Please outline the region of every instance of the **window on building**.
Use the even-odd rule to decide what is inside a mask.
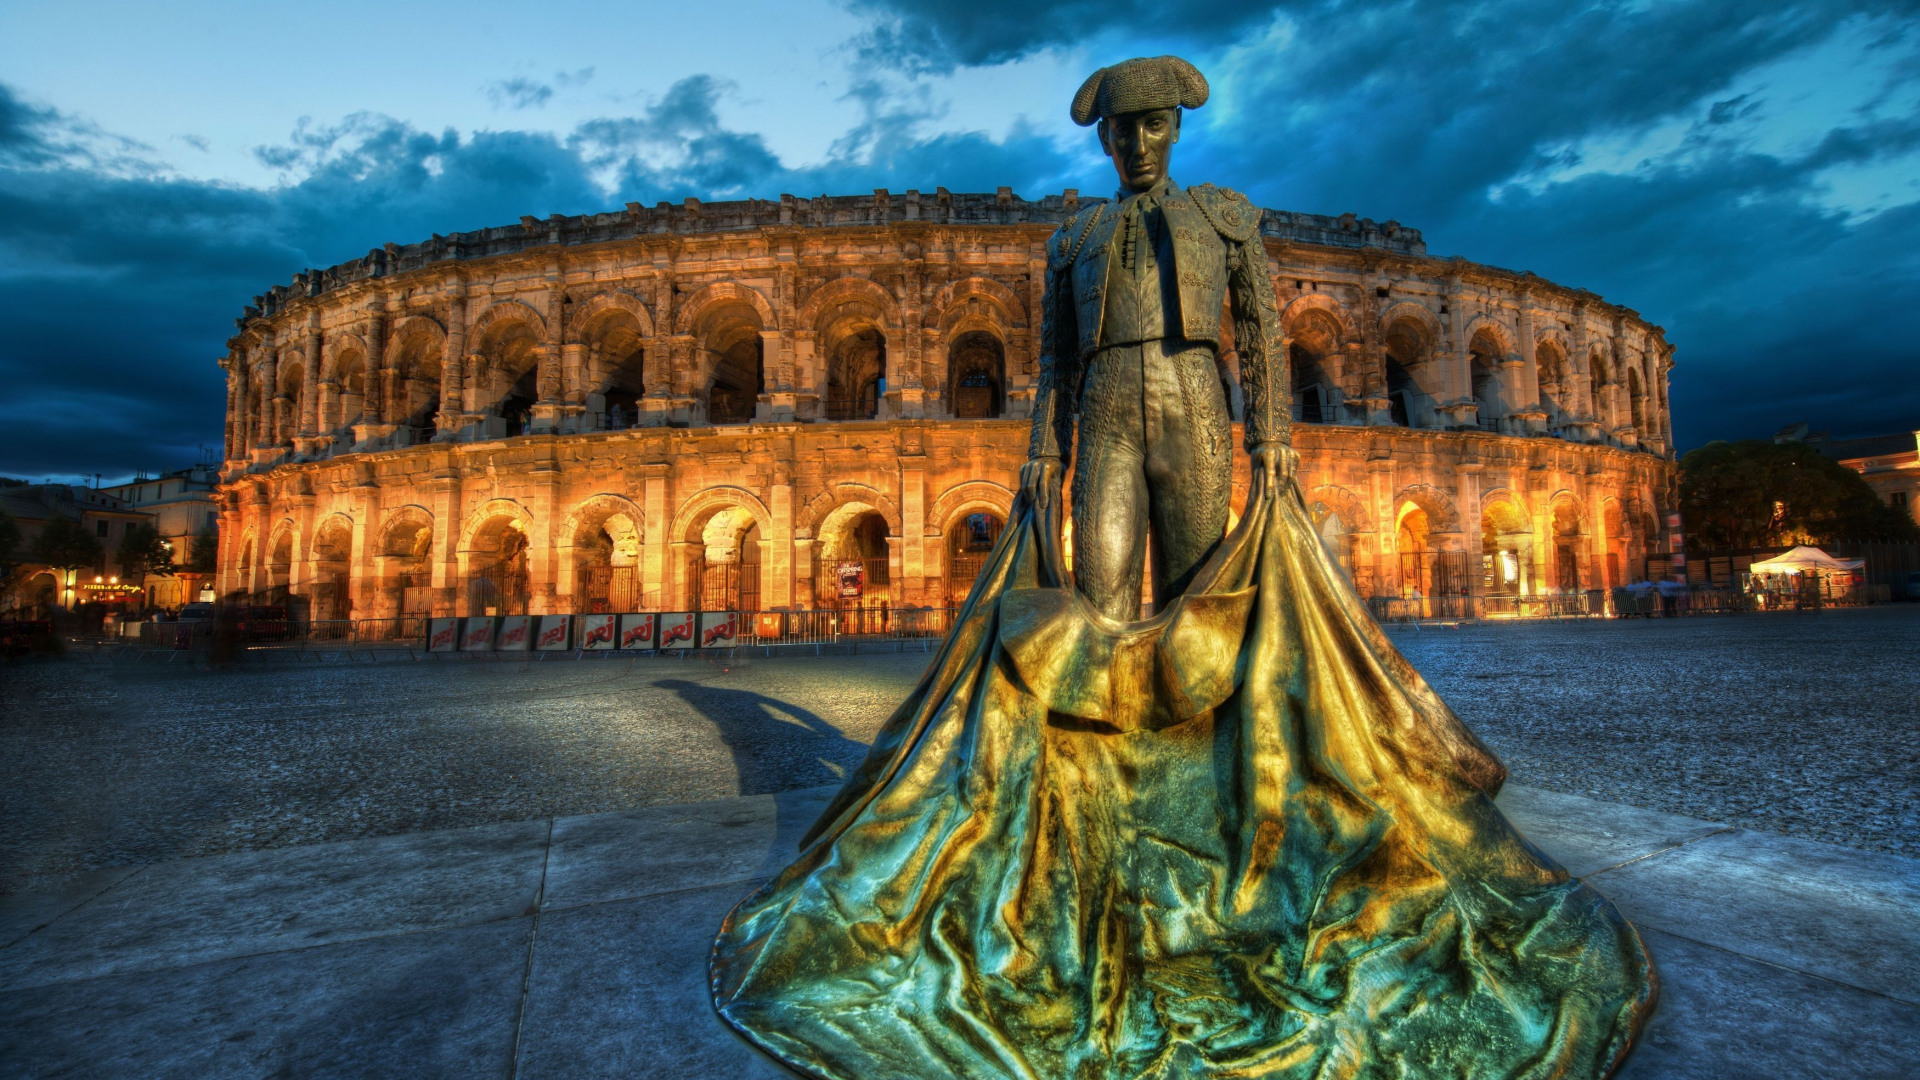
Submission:
[[[104,520],[96,521],[96,537],[105,538],[109,536],[109,522]]]
[[[1908,497],[1906,492],[1892,492],[1889,497],[1891,507],[1898,509],[1906,510],[1908,503]]]

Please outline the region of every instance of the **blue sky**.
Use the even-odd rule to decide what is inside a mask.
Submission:
[[[1425,230],[1430,248],[1588,288],[1662,323],[1678,349],[1673,398],[1679,443],[1765,435],[1792,419],[1854,435],[1920,428],[1920,348],[1906,318],[1920,303],[1920,3],[1669,0],[1578,5],[1534,2],[1068,2],[837,0],[735,4],[190,5],[13,2],[0,9],[0,306],[10,325],[0,344],[0,473],[37,478],[177,467],[220,439],[223,345],[241,305],[266,286],[391,241],[643,201],[924,189],[1106,192],[1112,173],[1065,106],[1091,69],[1130,56],[1180,52],[1211,77],[1214,101],[1190,117],[1174,174],[1241,188],[1269,207],[1396,219]]]

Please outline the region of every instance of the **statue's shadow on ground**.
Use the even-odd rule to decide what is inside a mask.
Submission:
[[[867,753],[867,745],[847,738],[833,725],[812,712],[789,701],[746,690],[721,687],[686,680],[667,679],[652,684],[675,694],[713,724],[733,755],[741,795],[762,794],[842,782]]]

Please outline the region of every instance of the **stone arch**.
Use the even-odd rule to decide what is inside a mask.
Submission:
[[[641,399],[652,393],[666,393],[671,386],[655,342],[653,323],[643,304],[624,291],[595,295],[569,325],[569,342],[586,350],[583,393],[595,427],[616,430],[633,426],[639,420]]]
[[[1344,394],[1346,346],[1359,338],[1352,319],[1335,299],[1319,294],[1310,294],[1295,299],[1282,315],[1282,325],[1289,342],[1288,369],[1292,380],[1288,391],[1297,419],[1306,423],[1339,422]]]
[[[347,619],[353,616],[350,587],[353,541],[355,522],[351,516],[342,511],[327,516],[315,526],[308,556],[308,576],[313,618],[321,620]]]
[[[356,357],[363,362],[368,351],[364,339],[357,333],[349,331],[339,331],[327,334],[319,376],[322,381],[338,380],[343,363],[349,358]]]
[[[1412,484],[1396,494],[1393,501],[1396,523],[1402,518],[1408,504],[1417,507],[1427,515],[1431,532],[1437,534],[1457,533],[1460,528],[1459,515],[1453,499],[1443,490],[1428,484]]]
[[[534,523],[533,516],[522,504],[515,500],[504,498],[494,498],[486,501],[469,513],[461,529],[458,552],[463,556],[473,551],[476,538],[487,525],[504,518],[511,520],[513,526],[531,539]]]
[[[840,505],[849,502],[860,502],[870,505],[886,519],[890,532],[900,536],[903,519],[895,501],[883,491],[858,482],[841,482],[817,494],[808,501],[796,517],[801,531],[805,536],[817,537],[820,524]]]
[[[632,317],[638,325],[641,339],[652,339],[655,335],[654,319],[644,302],[626,289],[597,293],[578,307],[566,325],[565,344],[587,344],[591,325],[614,312],[624,312]]]
[[[801,309],[797,322],[798,329],[823,330],[822,320],[831,309],[851,301],[864,301],[879,310],[882,328],[898,333],[903,324],[897,301],[890,291],[868,278],[853,276],[844,276],[824,283],[811,292]]]
[[[943,535],[957,518],[977,510],[990,510],[1009,521],[1015,492],[991,481],[973,480],[959,483],[949,488],[934,500],[926,517],[930,524],[926,534],[932,536]]]
[[[519,300],[506,299],[494,301],[473,322],[468,330],[468,341],[477,343],[486,341],[489,336],[497,332],[498,325],[503,323],[524,322],[534,329],[538,338],[544,342],[546,335],[546,319],[531,306]]]
[[[694,333],[694,327],[710,307],[732,303],[743,303],[750,306],[758,313],[764,329],[775,330],[780,328],[776,311],[769,301],[757,290],[745,285],[729,281],[717,281],[702,287],[681,304],[675,319],[675,333],[683,335]]]
[[[583,529],[597,524],[614,515],[623,515],[631,521],[639,539],[644,541],[645,513],[636,503],[624,496],[603,492],[590,497],[577,504],[567,515],[556,543],[564,548],[573,546]]]
[[[1381,344],[1380,388],[1389,402],[1389,418],[1393,423],[1408,427],[1424,427],[1431,425],[1433,400],[1439,388],[1429,363],[1439,354],[1445,336],[1443,324],[1426,305],[1403,300],[1389,307],[1379,320],[1378,328]]]
[[[1509,488],[1494,488],[1484,493],[1481,500],[1481,554],[1488,568],[1488,596],[1525,596],[1533,592],[1534,570],[1539,540],[1535,535],[1527,501],[1520,492]]]
[[[533,517],[523,505],[511,499],[493,498],[473,509],[463,525],[457,556],[464,585],[466,615],[525,614],[531,600]]]
[[[1327,484],[1314,487],[1307,493],[1306,502],[1310,509],[1317,504],[1323,507],[1329,512],[1338,514],[1349,531],[1358,533],[1371,531],[1370,516],[1367,512],[1365,501],[1349,489],[1338,485]]]
[[[293,571],[303,555],[299,542],[297,528],[291,517],[286,517],[275,523],[268,535],[266,554],[267,585],[270,589],[290,586],[293,579]]]
[[[420,530],[425,529],[429,532],[428,542],[430,546],[434,517],[430,510],[418,504],[406,504],[385,511],[376,555],[384,557],[416,557]]]
[[[1470,394],[1477,406],[1477,415],[1481,427],[1492,428],[1495,422],[1507,415],[1513,404],[1511,395],[1514,388],[1509,386],[1504,364],[1517,356],[1513,335],[1501,322],[1487,315],[1479,315],[1470,322],[1465,332],[1467,342]]]
[[[1003,336],[1015,328],[1026,328],[1028,320],[1026,306],[1012,288],[995,279],[974,275],[951,282],[938,291],[929,307],[930,323],[947,334],[956,333],[956,326],[964,320],[996,320]]]
[[[402,320],[389,337],[391,362],[398,375],[397,389],[400,400],[394,403],[395,418],[417,428],[432,423],[439,411],[443,367],[446,349],[446,334],[440,322],[423,315],[415,315]]]
[[[532,407],[540,396],[539,371],[545,340],[545,320],[529,306],[518,301],[501,301],[488,308],[476,321],[468,336],[473,352],[481,358],[475,370],[468,372],[468,389],[474,411],[493,414],[505,421],[504,426],[495,428],[494,434],[515,435],[523,433],[530,420]]]
[[[769,317],[771,310],[757,292],[743,287],[720,291],[717,284],[701,291],[706,298],[696,311],[688,304],[686,329],[696,340],[696,384],[710,424],[748,423],[756,415],[759,398],[765,387],[764,334],[777,326]],[[746,294],[762,301],[751,303]]]
[[[1429,348],[1435,348],[1444,337],[1445,328],[1438,316],[1426,305],[1411,301],[1400,301],[1388,306],[1378,319],[1378,330],[1383,340],[1394,324],[1403,320],[1411,321],[1420,327]]]
[[[667,534],[669,541],[693,541],[699,538],[693,532],[713,511],[730,507],[743,509],[751,515],[764,534],[770,530],[772,517],[764,503],[751,492],[743,488],[731,486],[716,486],[704,489],[688,499],[676,510]]]
[[[1537,338],[1533,360],[1541,407],[1549,411],[1550,420],[1574,413],[1574,377],[1566,343],[1556,331]]]
[[[1291,335],[1295,325],[1308,318],[1309,313],[1317,312],[1329,318],[1337,328],[1342,342],[1358,340],[1361,336],[1356,323],[1342,303],[1332,297],[1321,293],[1309,293],[1298,297],[1286,306],[1281,315],[1281,324],[1284,332]]]

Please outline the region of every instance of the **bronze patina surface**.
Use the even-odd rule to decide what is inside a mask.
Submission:
[[[806,1075],[843,1080],[894,1078],[1595,1078],[1614,1070],[1653,1006],[1654,976],[1638,936],[1605,899],[1525,842],[1492,804],[1505,770],[1389,644],[1314,534],[1291,476],[1284,353],[1253,207],[1231,191],[1174,186],[1165,173],[1182,109],[1204,103],[1207,86],[1190,64],[1162,57],[1103,68],[1074,99],[1075,120],[1096,118],[1125,189],[1115,204],[1090,206],[1052,240],[1033,452],[1011,520],[942,650],[783,873],[735,908],[716,939],[711,969],[716,1008],[754,1043]],[[1248,405],[1247,444],[1256,464],[1245,517],[1224,539],[1231,447],[1216,365],[1222,304],[1230,305]],[[1074,574],[1064,571],[1059,493],[1077,413]],[[1156,614],[1136,619],[1150,535]]]

